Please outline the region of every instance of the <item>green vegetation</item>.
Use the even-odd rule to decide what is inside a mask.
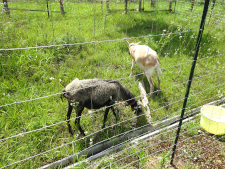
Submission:
[[[121,83],[138,97],[140,93],[138,87],[138,81],[143,79],[146,83],[147,92],[149,88],[145,75],[129,78],[131,63],[131,59],[128,53],[128,46],[122,38],[146,36],[138,39],[143,44],[148,45],[159,54],[163,75],[161,79],[162,89],[159,93],[148,97],[153,120],[160,120],[166,116],[170,117],[179,114],[181,109],[191,66],[191,62],[194,52],[203,8],[203,4],[196,3],[194,10],[190,11],[190,3],[177,3],[176,12],[161,11],[169,8],[168,1],[160,1],[155,8],[151,8],[149,0],[145,2],[145,11],[156,11],[154,12],[146,12],[130,11],[126,14],[122,11],[115,10],[124,8],[123,1],[115,3],[110,1],[110,11],[107,11],[104,3],[93,3],[89,1],[76,2],[64,1],[64,8],[67,13],[64,17],[59,13],[50,13],[49,19],[47,13],[26,11],[10,11],[10,17],[4,14],[0,14],[0,21],[2,33],[0,48],[10,49],[14,48],[39,47],[25,49],[0,51],[0,60],[1,66],[0,105],[34,99],[35,100],[7,106],[0,107],[0,140],[17,134],[41,128],[64,120],[67,112],[67,104],[66,99],[62,102],[58,93],[62,92],[65,86],[75,78],[83,79],[90,78],[122,79]],[[1,141],[0,148],[0,167],[10,164],[74,141],[73,143],[14,165],[13,168],[36,168],[55,161],[72,154],[80,151],[89,145],[90,137],[96,143],[112,136],[146,124],[144,117],[136,126],[137,120],[126,121],[117,126],[108,128],[82,140],[77,142],[78,136],[70,136],[65,122],[60,124],[14,138]],[[225,33],[222,27],[225,23],[224,12],[224,7],[220,1],[215,6],[210,19],[211,7],[208,15],[199,53],[199,60],[196,66],[194,80],[191,87],[191,92],[188,101],[188,110],[224,96],[225,87],[223,84],[225,80],[224,72],[225,50],[224,45]],[[103,109],[99,112],[82,117],[81,126],[90,134],[100,130],[103,122]],[[13,1],[8,4],[10,8],[46,10],[46,0],[41,0],[34,2],[22,2]],[[118,106],[119,114],[119,122],[135,117],[129,108]],[[60,11],[58,2],[49,2],[49,7],[53,11]],[[106,126],[115,125],[115,120],[110,111]],[[128,3],[128,9],[138,8],[137,2]],[[121,38],[121,40],[93,43],[82,43],[94,41],[112,40]],[[142,72],[135,64],[134,75]],[[153,80],[157,90],[157,77],[153,74]],[[54,95],[44,98],[36,99],[47,95]],[[75,118],[74,110],[71,118]],[[143,152],[140,152],[140,157],[144,156]],[[169,35],[170,31],[177,34]],[[82,113],[87,115],[87,109]],[[161,34],[161,36],[147,36]],[[61,45],[52,47],[47,45]],[[75,44],[67,46],[62,44]],[[73,130],[77,128],[72,124]],[[4,4],[0,4],[1,10]],[[75,135],[80,133],[76,130]],[[191,131],[191,135],[196,133]],[[140,162],[145,163],[145,159]],[[166,158],[167,153],[163,154]]]

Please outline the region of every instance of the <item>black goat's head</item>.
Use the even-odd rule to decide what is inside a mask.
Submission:
[[[66,98],[68,99],[71,99],[71,96],[69,91],[63,90],[63,91],[60,97],[61,97],[62,100],[64,96]]]
[[[139,115],[142,111],[142,109],[141,104],[140,106],[136,100],[134,102],[130,104],[132,111],[135,111],[134,114]]]

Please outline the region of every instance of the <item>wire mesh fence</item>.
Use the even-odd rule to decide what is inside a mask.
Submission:
[[[224,2],[219,0],[215,1],[210,1],[204,25],[204,33],[200,26],[205,1],[170,1],[164,0],[152,1],[56,1],[50,0],[31,1],[23,0],[19,1],[9,0],[0,4],[2,10],[0,26],[1,35],[0,54],[1,65],[0,132],[0,147],[1,157],[0,168],[46,168],[50,167],[85,168],[153,168],[170,166],[170,161],[176,136],[176,132],[184,100],[187,99],[187,104],[185,110],[184,122],[181,129],[173,164],[180,168],[196,167],[223,168],[225,159],[224,152],[224,137],[211,134],[201,128],[199,111],[202,106],[211,102],[215,105],[223,104],[225,92],[224,60]],[[107,105],[99,109],[90,110],[85,108],[80,116],[73,109],[70,120],[66,116],[68,104],[65,98],[62,102],[60,96],[64,94],[63,90],[74,78],[85,79],[110,79],[110,83],[119,82],[132,93],[133,97],[117,101],[111,105]],[[135,40],[137,37],[140,44],[148,45],[158,53],[162,72],[161,83],[161,89],[157,88],[157,76],[153,72],[153,80],[155,84],[154,92],[150,96],[150,87],[144,71],[135,66],[134,75],[129,78],[131,62],[126,41],[130,39]],[[137,115],[128,107],[124,107],[122,103],[136,99],[140,105],[144,97],[140,93],[138,86],[138,81],[144,81],[151,114],[150,122],[149,122],[147,109],[142,105],[142,113]],[[197,37],[199,32],[203,32],[202,39],[199,43],[199,52],[193,79],[188,79],[192,65],[196,60],[192,58],[196,52]],[[95,89],[103,84],[80,87],[70,92],[91,90],[90,99],[91,105]],[[105,109],[114,107],[119,120],[117,121],[110,111],[104,128],[101,128],[104,120]],[[85,136],[81,135],[74,121],[81,118],[81,125],[85,132]],[[189,96],[185,97],[186,88],[190,80],[192,83]],[[67,128],[68,121],[75,133],[71,136]],[[121,93],[120,89],[116,93]]]

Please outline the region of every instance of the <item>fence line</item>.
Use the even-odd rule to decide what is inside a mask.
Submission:
[[[223,138],[221,137],[219,138],[218,138],[213,142],[207,146],[203,147],[203,148],[207,147],[206,148],[213,144],[215,141],[219,141]],[[176,158],[180,157],[181,156],[184,154],[189,153],[187,152],[180,154],[175,157]],[[210,134],[209,132],[205,132],[205,133],[195,136],[196,137],[201,135]],[[209,150],[204,153],[199,156],[201,156],[207,153],[213,149],[211,149]],[[216,138],[216,135],[213,135],[209,138],[213,137]],[[194,151],[200,150],[200,148],[193,150]],[[183,160],[181,161],[185,162],[188,160]],[[211,139],[207,139],[206,141],[210,140]],[[194,143],[191,145],[196,144],[198,143]],[[177,149],[179,150],[182,148]],[[225,165],[223,165],[224,166],[225,168]]]
[[[0,51],[9,51],[18,50],[33,49],[46,48],[53,47],[70,46],[79,45],[88,44],[97,43],[110,42],[121,41],[129,39],[144,38],[148,37],[152,37],[163,36],[168,35],[181,34],[189,32],[196,32],[200,30],[201,32],[201,29],[197,30],[192,30],[179,32],[171,33],[173,32],[169,33],[166,33],[154,35],[148,35],[136,37],[122,38],[118,39],[106,40],[93,41],[87,42],[76,43],[68,44],[50,45],[42,46],[24,47],[20,48],[4,48],[6,49],[1,48]],[[203,29],[206,30],[212,30],[221,29],[225,28],[225,27],[217,27],[219,28]]]
[[[215,86],[211,88],[209,88],[201,92],[191,95],[192,96],[194,96],[200,93],[202,93],[207,90],[217,87],[222,85],[224,84],[220,84],[220,85]],[[73,142],[69,143],[68,143],[59,147],[58,148],[60,148],[66,145],[73,143]],[[50,150],[46,152],[39,154],[40,155],[56,149],[58,149],[56,148],[51,150]],[[222,70],[221,71],[210,73],[211,74],[221,72]],[[34,156],[31,156],[32,158],[38,156],[38,155]],[[19,136],[23,135],[23,133],[22,133],[17,136]],[[203,101],[211,99],[210,97],[209,99],[207,99],[203,100]],[[195,103],[197,104],[193,104],[192,106],[198,104],[200,103]],[[201,76],[202,77],[206,76],[209,74]],[[197,79],[201,78],[199,77],[195,78]],[[109,127],[115,126],[116,125],[113,125]],[[47,126],[43,128],[49,127],[50,126]],[[12,136],[11,138],[15,137],[16,136]],[[162,106],[164,107],[168,106],[167,104],[166,106]],[[81,140],[80,138],[79,140],[75,140],[77,141]],[[0,141],[1,141],[5,140],[3,139],[1,140]],[[88,136],[94,135],[92,134]],[[26,132],[29,133],[31,132]],[[12,165],[15,163],[11,164]],[[216,96],[218,96],[217,94]],[[183,100],[182,98],[181,100]],[[127,119],[126,121],[128,121]],[[66,122],[65,120],[64,122]],[[52,124],[51,126],[53,126]],[[122,134],[124,134],[123,132]],[[84,139],[83,137],[82,139]],[[30,159],[29,157],[28,159]]]
[[[59,11],[54,11],[48,10],[50,11],[38,10],[24,9],[8,8],[9,10],[13,10],[26,11],[30,11],[39,12],[43,12],[54,13],[52,12],[59,13],[63,13]],[[65,11],[64,13],[66,13]]]
[[[62,145],[46,151],[29,157],[24,159],[7,165],[1,168],[5,168],[13,165],[41,155],[45,154],[49,152],[63,147],[76,142],[84,139],[94,135],[95,134],[108,128],[116,126],[128,121],[142,116],[146,114],[143,113],[142,115],[136,116],[134,118],[128,119],[105,128],[97,131],[77,140],[68,143],[62,144]],[[98,41],[84,42],[80,43],[55,45],[41,46],[21,48],[16,48],[0,49],[0,51],[10,51],[28,49],[35,49],[51,47],[64,46],[68,46],[80,44],[86,44],[106,42],[114,42],[129,39],[131,38],[123,38],[121,39],[106,40]],[[124,102],[123,100],[122,102],[116,103],[110,106],[105,107],[93,112],[82,115],[72,119],[63,121],[47,126],[34,130],[22,133],[2,139],[0,139],[0,141],[9,140],[7,139],[13,138],[37,131],[50,127],[82,117],[91,114],[98,112],[103,109],[108,108],[121,103]],[[222,70],[214,72],[188,80],[176,85],[161,90],[157,90],[152,93],[154,93],[172,88],[178,86],[187,82],[191,82],[198,79],[217,73],[224,71],[225,69],[222,69]],[[198,30],[190,30],[181,32],[153,35],[149,35],[137,37],[130,37],[133,38],[142,38],[147,37],[162,36],[176,34],[187,33],[196,31],[203,32],[203,28]],[[190,139],[194,138],[194,136],[193,136],[174,144],[164,149],[148,155],[148,156],[139,159],[125,166],[124,168],[131,165],[156,153],[158,153],[162,151],[177,145]],[[1,105],[0,108],[3,107],[20,103],[23,103],[49,97],[51,96],[55,96],[67,92],[61,92],[63,93],[58,93],[29,100],[28,100],[17,102],[12,103],[4,105]],[[130,132],[146,126],[150,124],[148,124],[137,128],[133,129],[119,134],[99,142],[89,147],[88,148],[104,142],[106,141],[122,135],[125,135]],[[208,88],[202,91],[189,96],[189,98],[200,94],[206,91],[216,88],[225,84],[225,83],[224,83]],[[157,109],[153,110],[153,112],[166,107],[170,105],[172,105],[181,101],[188,98],[188,97],[185,96],[184,98],[168,104]],[[218,94],[214,96],[197,103],[191,105],[191,106],[184,108],[180,110],[185,110],[198,104],[211,99],[219,96],[221,94]],[[163,70],[188,63],[192,63],[198,61],[194,59],[188,62],[182,63],[165,68],[162,68]],[[199,59],[198,60],[202,60],[219,56],[223,55],[225,54],[220,54],[208,57]],[[128,100],[124,100],[127,101],[131,100],[142,97],[140,95],[138,96]],[[208,29],[209,30],[214,30],[224,28],[222,27],[218,27],[220,28],[216,28]],[[154,122],[154,123],[170,116],[171,116],[171,114],[163,118]],[[131,77],[125,77],[120,79],[114,80],[115,81],[125,79]],[[187,130],[189,131],[200,127],[198,126]],[[145,74],[143,73],[140,74],[132,76],[133,78],[134,77]],[[137,153],[148,148],[149,147],[145,147],[145,148],[138,151]],[[168,154],[170,154],[175,153],[175,149],[173,151]],[[141,167],[142,168],[151,164],[147,164]],[[194,121],[198,120],[197,118],[191,122],[188,123],[188,124],[193,122]],[[178,130],[180,130],[182,126],[178,126]],[[136,153],[127,156],[123,158],[124,159]],[[157,145],[165,141],[161,141],[161,142],[155,144]],[[159,127],[159,129],[164,127],[166,125]],[[87,147],[86,149],[85,149],[79,152],[81,152],[87,150]],[[151,162],[152,163],[159,160],[158,159]],[[175,137],[179,137],[178,133]],[[111,163],[113,164],[117,162],[119,162],[118,161]],[[196,42],[200,44],[200,41]],[[172,114],[173,115],[174,114],[178,112],[178,111]],[[179,118],[182,120],[185,118]],[[182,148],[180,148],[176,150],[180,150]],[[110,156],[114,156],[116,154],[114,154]],[[119,144],[125,144],[123,143],[125,142],[121,143]],[[176,156],[175,158],[176,158],[180,156]],[[90,86],[88,87],[92,87],[94,86]],[[81,88],[79,89],[83,89],[85,88]],[[174,128],[172,131],[175,130]],[[173,136],[171,139],[174,138]],[[123,159],[118,160],[120,161]],[[130,146],[129,149],[131,148]]]
[[[45,154],[57,149],[61,148],[65,146],[76,142],[84,139],[95,134],[100,131],[104,129],[102,129],[89,135],[74,141],[67,143],[66,143],[62,145],[46,151],[35,155],[29,157],[19,161],[9,164],[1,168],[0,169],[5,168],[18,163],[28,160],[41,155]],[[104,142],[108,140],[110,140],[116,137],[127,134],[128,132],[143,128],[144,127],[150,125],[149,124],[136,128],[132,129],[123,133],[121,133],[119,134],[104,140],[93,145],[91,147]],[[210,98],[204,100],[195,104],[192,104],[194,105],[198,104],[204,101],[209,100],[217,96],[218,96],[218,94]],[[81,151],[80,152],[87,150],[85,149]],[[112,127],[110,126],[106,128]],[[163,128],[161,127],[157,129]],[[190,106],[189,107],[193,106],[192,105]],[[116,125],[111,125],[114,126]],[[153,131],[155,131],[154,129]]]
[[[36,98],[28,100],[20,101],[7,104],[3,105],[0,105],[0,108],[3,107],[12,105],[17,104],[23,103],[31,101],[39,100],[40,99],[47,98],[53,96],[60,95],[68,92],[59,92],[61,93],[57,93],[49,95]],[[109,82],[111,82],[123,80],[125,79],[139,76],[145,74],[145,72],[143,72],[135,75],[133,75],[130,77],[129,76],[127,77],[116,79],[115,79]],[[178,66],[185,64],[190,63],[196,60],[191,60],[191,61],[180,63],[176,65],[171,66],[163,68],[160,69],[164,70]],[[225,55],[225,54],[220,54],[216,55],[208,57],[208,56],[204,58],[199,59],[197,60],[202,60],[211,58],[223,55]],[[74,89],[76,90],[70,90],[73,91],[79,90],[81,89],[85,89],[90,87],[94,87],[96,85],[90,85],[90,86],[82,88]],[[212,72],[215,73],[217,72]],[[211,72],[210,74],[212,74]]]
[[[108,168],[106,167],[111,167],[109,166],[119,162],[120,161],[121,161],[127,158],[140,152],[148,148],[152,147],[161,143],[164,142],[174,139],[175,139],[175,135],[174,137],[172,137],[168,139],[164,140],[154,144],[149,145],[151,146],[144,147],[144,148],[139,150],[136,152],[130,154],[112,163],[109,163],[111,164],[106,166],[102,169]],[[153,139],[155,137],[150,138],[142,141],[148,141]],[[170,132],[175,130],[177,128],[172,128],[174,129],[170,129]],[[184,125],[186,125],[193,122],[194,121],[190,122],[186,124]],[[157,136],[163,134],[165,133],[160,133],[162,134],[158,134]],[[187,132],[191,130],[193,129],[191,129],[187,131],[185,132]],[[115,155],[116,154],[112,155],[115,156]],[[196,118],[195,120],[197,120]],[[110,158],[109,156],[108,158]],[[166,131],[165,132],[166,134]],[[129,148],[130,150],[130,147]]]
[[[147,156],[137,160],[134,162],[132,164],[138,162],[136,161],[140,161],[142,159],[149,157],[151,155],[153,155],[151,154]],[[177,143],[183,142],[187,140],[193,138],[191,137],[188,138]],[[169,148],[166,148],[165,149],[158,151],[154,153],[153,154],[157,153],[158,152],[160,152],[167,149]],[[212,98],[212,97],[208,99],[206,99],[198,103],[196,104],[198,104],[206,100],[208,100]],[[130,165],[131,165],[131,163],[129,164],[124,167],[124,168],[129,166]],[[148,162],[148,164],[142,167],[142,168],[150,164]],[[170,148],[172,148],[173,144],[169,147]],[[219,95],[214,95],[216,96],[212,96],[215,97]],[[168,154],[170,154],[174,153],[172,152],[170,153]],[[178,126],[178,128],[180,127],[182,126]],[[152,162],[158,161],[156,160]],[[187,108],[186,106],[185,110]],[[190,107],[193,105],[189,106]],[[195,103],[194,105],[196,105]],[[197,128],[196,126],[195,128]],[[208,133],[207,131],[206,133]]]
[[[78,118],[79,118],[95,113],[99,112],[99,111],[113,106],[118,105],[126,101],[132,100],[135,99],[143,97],[140,94],[139,96],[123,101],[116,103],[110,106],[107,106],[91,112],[77,117],[66,120],[56,123],[37,129],[26,132],[25,132],[12,136],[2,139],[0,139],[0,141],[2,141],[16,137],[20,136],[24,136],[26,134],[41,130],[50,127],[66,122],[74,120]],[[223,83],[216,86],[209,88],[206,89],[200,92],[196,93],[192,95],[189,96],[191,97],[197,95],[211,89],[224,85],[225,83]],[[199,77],[193,78],[193,80],[199,79],[206,76],[217,73],[224,71],[225,69],[222,69],[222,70],[215,72],[210,73]],[[165,106],[163,106],[157,109],[152,111],[153,112],[166,107],[175,103],[177,103],[185,99],[186,98],[182,98],[182,99],[176,101],[169,104]],[[161,91],[166,90],[171,88],[185,83],[189,81],[188,80],[181,83],[165,89],[157,90],[152,93],[155,93]],[[146,114],[142,114],[128,120],[123,121],[119,123],[117,123],[117,125],[123,122],[125,122],[144,115]],[[115,126],[113,125],[106,128],[99,130],[98,132],[108,128],[111,127]],[[150,95],[150,93],[146,94],[149,95]],[[155,122],[157,122],[156,120]],[[86,137],[88,137],[87,135]]]
[[[30,156],[30,157],[16,162],[9,164],[1,168],[0,169],[5,168],[18,163],[25,161],[29,159],[31,159],[38,156],[42,155],[54,150],[61,148],[65,146],[76,142],[80,140],[82,140],[85,138],[81,138],[81,139],[73,141],[69,143],[67,143],[52,149],[46,151],[35,155],[34,156]],[[107,140],[109,140],[115,137],[115,136],[112,137],[107,139],[102,141],[102,142]],[[122,133],[116,136],[122,135],[125,133]],[[87,150],[85,149],[81,151],[80,152]],[[139,129],[140,128],[137,128],[133,130]],[[101,143],[101,142],[98,142],[98,144]],[[141,125],[140,129],[142,127]],[[95,145],[97,145],[96,143]]]
[[[203,10],[202,17],[200,25],[199,30],[197,41],[194,56],[194,60],[197,60],[193,62],[192,65],[190,72],[189,79],[189,83],[188,81],[185,97],[185,99],[183,103],[183,108],[180,117],[179,126],[177,130],[177,133],[176,138],[174,142],[173,151],[170,164],[173,165],[173,161],[175,154],[176,149],[176,145],[178,141],[179,135],[183,120],[182,118],[183,118],[187,102],[187,101],[189,94],[193,77],[195,68],[197,62],[198,54],[202,37],[203,32],[204,30],[205,22],[208,10],[209,2],[209,0],[205,0],[204,8]]]
[[[46,128],[54,126],[68,121],[74,120],[78,118],[92,114],[104,109],[105,108],[101,108],[101,109],[94,111],[90,113],[73,118],[72,118],[69,120],[65,120],[51,125],[47,126],[37,129],[26,132],[25,132],[12,136],[2,139],[0,139],[0,141],[2,141],[12,138],[20,136],[24,136],[26,134],[41,130]],[[146,114],[143,114],[139,115],[135,117],[128,120],[125,120],[121,122],[114,125],[112,125],[103,129],[99,130],[100,131],[101,131],[108,128],[115,126],[122,123],[136,118],[144,115]],[[157,111],[160,109],[164,108],[175,103],[177,103],[185,99],[186,98],[183,98],[179,100],[166,105],[154,110],[152,110],[152,112]],[[220,84],[216,86],[212,87],[200,92],[196,93],[192,95],[189,96],[191,97],[197,95],[206,91],[220,86],[225,84],[225,83],[221,83],[223,84]],[[111,107],[119,104],[123,102],[118,102],[120,103],[116,103],[113,105],[107,107]],[[208,75],[203,75],[202,77],[209,75],[207,74]],[[140,97],[142,96],[138,96],[134,98]],[[220,71],[216,72],[217,73],[222,71]],[[195,78],[198,79],[199,79],[199,77]],[[211,74],[215,73],[214,72],[213,73],[209,73]],[[128,99],[130,100],[134,99],[132,98],[133,99]],[[168,117],[167,115],[165,118]],[[86,137],[90,136],[88,135],[89,136],[84,136]],[[158,91],[153,91],[156,92]],[[224,68],[223,70],[225,70]],[[148,93],[147,95],[149,95]],[[160,120],[162,120],[161,118]],[[155,122],[157,122],[156,120]]]
[[[199,102],[195,104],[192,104],[192,105],[187,107],[186,109],[189,108],[194,107],[192,106],[198,104],[199,104],[207,100],[209,100],[215,97],[219,96],[220,95],[216,95],[212,97]],[[167,125],[162,125],[162,126],[153,130],[146,132],[139,136],[142,137],[140,136],[145,135],[151,132],[153,132],[162,128],[166,126]],[[128,148],[126,148],[122,150],[119,152],[115,153],[116,155],[123,152],[128,149],[132,148],[132,147],[135,145],[131,146]],[[179,110],[172,114],[173,115],[174,115],[181,111],[183,109],[179,109]],[[165,117],[164,117],[161,119],[159,120],[164,120],[166,118],[170,116],[168,115]],[[192,113],[188,115],[188,117],[194,115],[194,113]],[[110,158],[110,157],[111,156],[107,157],[104,159],[103,160]],[[136,137],[134,137],[134,139],[140,137],[138,136]],[[139,143],[146,141],[147,140],[144,140]],[[109,148],[104,151],[111,149],[112,148]],[[111,147],[113,148],[117,146],[118,145]],[[121,145],[123,143],[122,141]],[[201,105],[200,107],[202,107]]]
[[[204,155],[212,150],[213,149],[209,149],[209,150],[204,153],[203,153],[200,155],[198,156],[200,156]],[[218,141],[219,141],[223,138],[221,137],[219,138],[218,138],[213,142]],[[207,147],[206,148],[213,144],[212,142],[210,145],[209,143],[209,145],[204,147],[204,148]],[[200,150],[200,148],[198,149],[192,150],[195,151]],[[177,157],[182,156],[180,155],[186,154],[184,153],[182,154],[175,157]],[[217,135],[212,135],[214,136],[210,136],[216,138],[215,136]],[[181,160],[185,162],[186,161],[188,160]],[[208,134],[209,134],[211,133],[205,132]],[[223,165],[224,166],[225,168],[225,165]],[[185,152],[187,153],[189,152]],[[208,140],[209,140],[209,139],[208,138]],[[193,142],[193,144],[194,144],[194,143]],[[211,165],[211,164],[210,163],[210,165]]]
[[[121,168],[125,168],[129,166],[130,166],[130,165],[135,163],[152,155],[163,151],[166,150],[170,149],[171,147],[172,149],[173,143],[172,145],[166,148],[153,153],[146,156],[138,159],[139,160],[134,161],[131,163],[130,163],[127,165]],[[193,137],[188,137],[188,138],[181,141],[178,142],[181,143],[191,139],[196,136],[191,136]],[[145,165],[140,168],[143,168],[153,163],[154,162],[158,161],[159,159],[153,161],[149,163],[148,163]],[[172,155],[170,154],[175,153],[173,151],[168,154]],[[212,143],[207,146],[207,147],[212,144],[214,143]],[[203,134],[199,134],[201,135],[205,134],[204,132]],[[206,141],[209,140],[208,138]],[[198,148],[197,150],[199,150]]]

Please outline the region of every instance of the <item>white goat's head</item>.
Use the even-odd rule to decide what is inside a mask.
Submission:
[[[129,46],[129,49],[132,45],[133,46],[139,45],[139,44],[141,41],[137,43],[137,39],[139,38],[136,38],[135,43],[130,39],[130,43],[127,39],[126,41]]]

